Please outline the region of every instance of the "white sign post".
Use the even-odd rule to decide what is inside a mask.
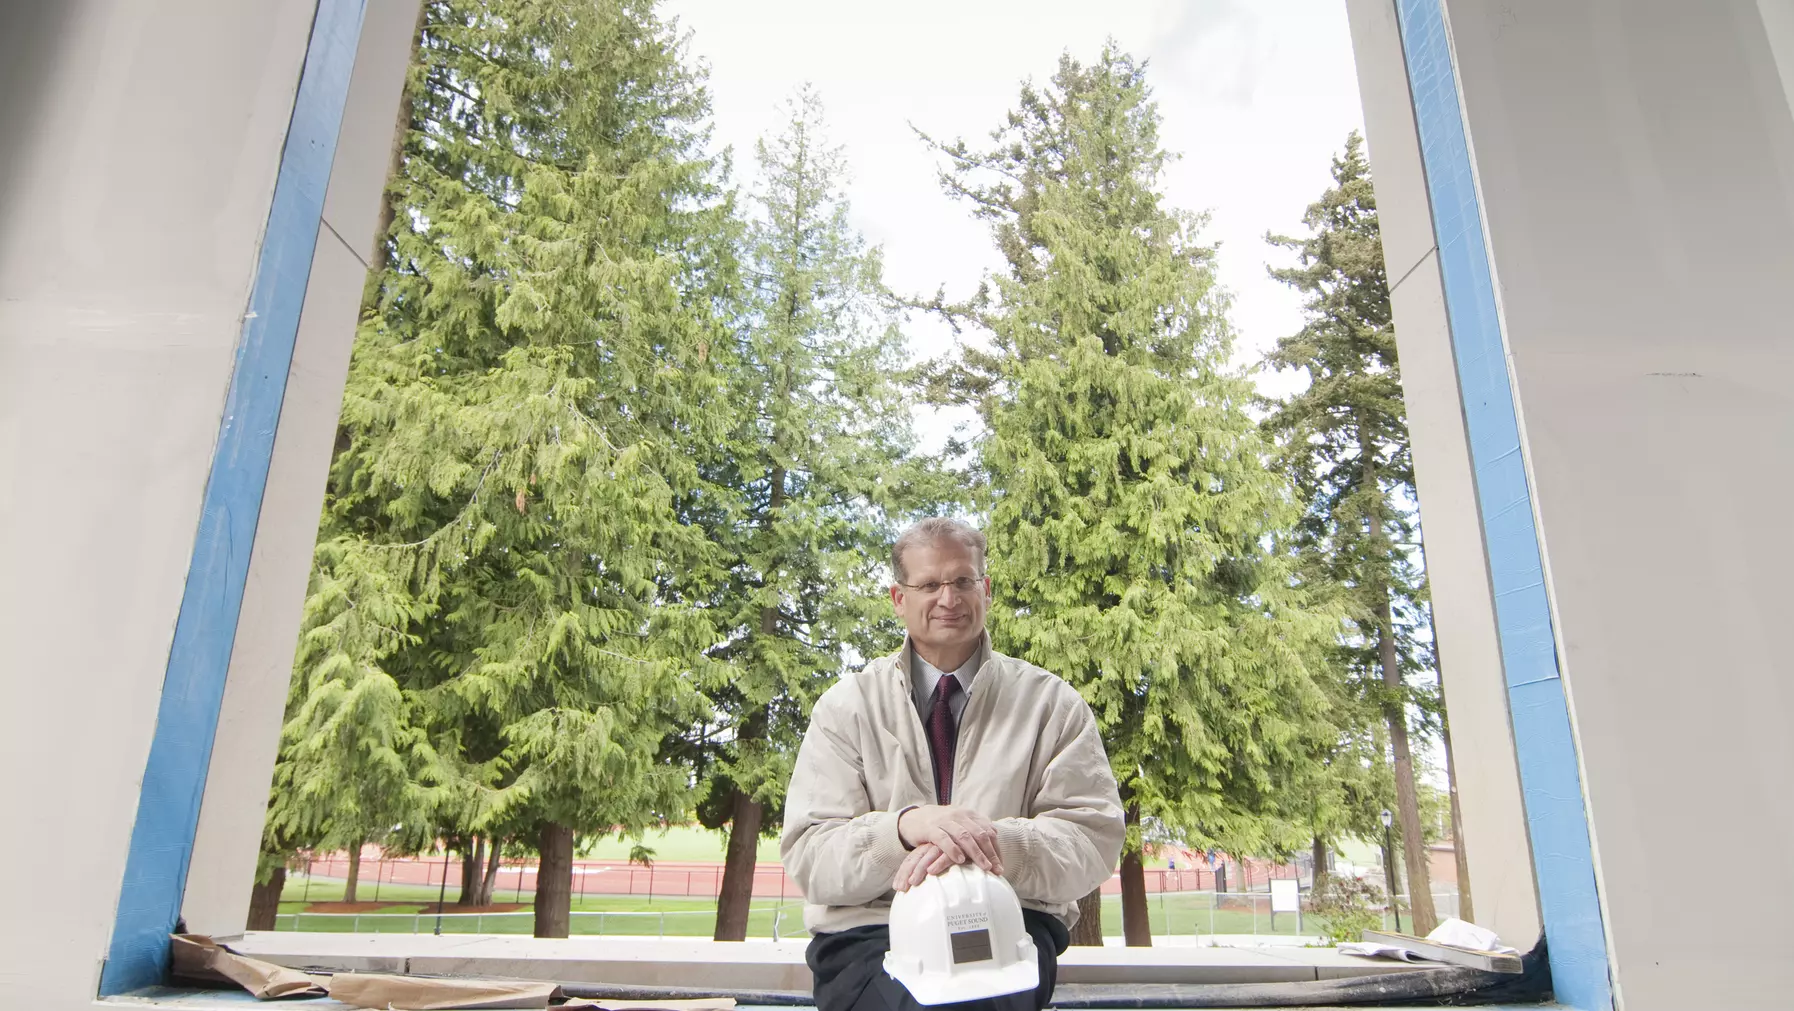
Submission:
[[[1301,921],[1299,880],[1292,879],[1274,879],[1270,881],[1271,900],[1271,928],[1276,929],[1276,915],[1280,912],[1294,912],[1297,917],[1297,931],[1301,931]]]

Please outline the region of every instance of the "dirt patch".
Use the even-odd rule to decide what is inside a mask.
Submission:
[[[465,913],[503,913],[533,910],[532,904],[514,903],[500,903],[477,907],[462,906],[452,903],[443,905],[441,911],[446,914]],[[434,915],[438,910],[438,903],[426,903],[419,909],[422,914]]]
[[[307,913],[328,914],[350,914],[367,913],[398,908],[409,910],[416,908],[422,915],[435,915],[438,903],[420,903],[397,901],[365,902],[319,901],[306,905],[303,910]],[[480,907],[470,907],[449,903],[443,906],[442,910],[445,914],[500,913],[532,910],[533,905],[513,902],[496,904]]]
[[[383,909],[387,909],[400,904],[388,901],[375,902],[370,901],[345,902],[341,901],[321,901],[309,903],[303,910],[308,913],[342,913],[346,914],[365,913]]]

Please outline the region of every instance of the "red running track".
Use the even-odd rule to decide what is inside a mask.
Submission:
[[[715,898],[719,893],[724,866],[716,862],[657,862],[650,868],[615,860],[590,860],[574,862],[574,895],[689,896]],[[363,889],[377,882],[441,886],[446,863],[440,858],[385,858],[371,846],[363,852],[360,882]],[[1147,893],[1201,891],[1214,888],[1215,874],[1204,865],[1193,869],[1144,871]],[[756,868],[752,895],[758,898],[801,899],[801,890],[789,879],[781,863],[762,864]],[[516,894],[531,894],[535,890],[537,871],[535,864],[505,864],[500,868],[492,899],[499,903]],[[341,879],[348,875],[348,854],[341,853],[314,857],[309,868],[314,876]],[[1295,867],[1248,861],[1246,869],[1251,884],[1262,887],[1270,878],[1290,878],[1299,875]],[[460,861],[451,855],[446,865],[449,888],[458,891],[461,879]],[[1240,866],[1229,861],[1229,888],[1238,891],[1242,884]],[[1112,877],[1102,886],[1104,895],[1120,894],[1119,877]]]

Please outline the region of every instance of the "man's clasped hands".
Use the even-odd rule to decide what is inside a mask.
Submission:
[[[988,818],[969,808],[951,805],[931,805],[911,808],[901,813],[897,826],[900,839],[911,851],[900,866],[893,879],[893,889],[904,891],[958,864],[971,863],[992,874],[1002,875],[1003,867],[998,845],[996,825]]]

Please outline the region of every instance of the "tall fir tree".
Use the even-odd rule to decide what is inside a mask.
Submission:
[[[915,447],[901,335],[891,321],[877,250],[868,249],[848,220],[843,157],[827,138],[822,102],[806,87],[788,104],[788,123],[781,133],[756,144],[759,183],[751,196],[743,266],[746,302],[727,395],[742,423],[707,468],[717,490],[705,519],[734,562],[714,595],[715,611],[724,615],[727,635],[710,656],[727,676],[711,686],[720,733],[705,752],[701,820],[729,831],[715,939],[743,940],[747,929],[758,836],[775,830],[794,756],[814,702],[852,659],[889,651],[902,635],[884,594],[883,569],[894,520],[949,495]]]
[[[714,634],[707,616],[667,600],[674,584],[721,577],[722,553],[678,516],[677,499],[698,481],[693,449],[727,439],[733,426],[713,395],[720,382],[708,349],[727,340],[715,308],[734,281],[728,204],[706,147],[707,96],[650,0],[432,0],[426,5],[385,249],[389,265],[371,289],[374,305],[357,334],[297,672],[306,692],[289,727],[302,740],[348,715],[344,701],[365,694],[384,706],[350,737],[401,742],[415,791],[431,813],[425,838],[486,834],[527,840],[541,856],[535,933],[567,935],[575,834],[637,831],[688,815],[690,774],[661,745],[705,711],[691,673]],[[293,776],[312,775],[298,750]]]
[[[1244,853],[1274,845],[1276,797],[1293,778],[1321,721],[1322,700],[1308,668],[1318,645],[1336,635],[1337,621],[1309,607],[1275,543],[1298,515],[1288,485],[1265,466],[1267,449],[1249,412],[1252,386],[1230,368],[1226,300],[1214,282],[1213,247],[1200,240],[1201,217],[1167,207],[1159,188],[1167,161],[1143,66],[1110,45],[1090,67],[1065,56],[1047,88],[1028,86],[987,150],[945,144],[945,187],[989,223],[1008,269],[962,312],[983,326],[993,350],[965,352],[961,389],[978,403],[986,430],[979,447],[988,500],[993,635],[999,648],[1051,669],[1076,686],[1095,711],[1122,794],[1129,830],[1121,864],[1123,929],[1129,945],[1150,945],[1142,854],[1142,823],[1157,822],[1196,845]]]
[[[384,630],[365,629],[363,622],[395,619],[378,612],[387,600],[370,597],[365,609],[351,606],[342,582],[320,579],[306,603],[303,633],[295,660],[297,675],[291,685],[272,784],[264,844],[265,854],[283,857],[297,847],[328,852],[346,849],[350,857],[342,901],[356,902],[361,850],[367,842],[392,843],[393,826],[418,825],[428,805],[414,775],[416,754],[423,743],[420,731],[408,718],[407,705],[397,682],[380,669],[360,663],[353,648],[344,647],[356,635],[384,636]]]
[[[1436,925],[1411,740],[1411,714],[1436,714],[1435,692],[1422,681],[1431,669],[1423,577],[1415,558],[1419,540],[1414,513],[1415,490],[1409,440],[1375,198],[1360,136],[1354,131],[1332,166],[1333,185],[1305,213],[1306,237],[1267,236],[1267,241],[1297,253],[1297,266],[1273,269],[1271,275],[1306,295],[1306,322],[1300,333],[1281,339],[1266,361],[1275,368],[1305,371],[1309,386],[1279,404],[1266,425],[1283,446],[1288,467],[1306,507],[1298,536],[1304,567],[1315,579],[1337,587],[1352,629],[1337,651],[1339,667],[1345,674],[1339,713],[1358,713],[1357,727],[1346,739],[1353,752],[1336,766],[1340,775],[1358,779],[1366,715],[1381,717],[1387,745],[1415,930],[1424,935]],[[1364,831],[1365,812],[1362,808],[1331,823],[1317,823],[1317,834],[1333,829]]]
[[[1380,708],[1366,696],[1360,681],[1352,671],[1352,646],[1338,639],[1319,648],[1310,669],[1326,699],[1327,731],[1310,738],[1310,751],[1293,782],[1280,797],[1282,833],[1293,844],[1298,837],[1308,842],[1316,881],[1328,873],[1334,846],[1346,839],[1381,839],[1380,810],[1393,806],[1394,795],[1387,754],[1387,734]],[[1297,561],[1302,583],[1316,599],[1334,600],[1333,586],[1307,566]]]

